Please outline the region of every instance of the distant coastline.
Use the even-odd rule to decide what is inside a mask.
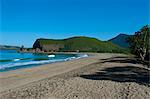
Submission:
[[[0,50],[19,50],[21,48],[19,46],[15,46],[7,45],[0,45]]]

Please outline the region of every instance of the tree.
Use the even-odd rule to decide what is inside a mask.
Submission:
[[[128,39],[130,40],[128,40],[130,44],[131,52],[139,57],[142,61],[147,60],[149,59],[150,51],[150,41],[149,43],[150,39],[150,27],[147,25],[143,27],[140,31],[134,33],[136,34]]]
[[[20,49],[20,51],[23,51],[24,48],[23,44]]]

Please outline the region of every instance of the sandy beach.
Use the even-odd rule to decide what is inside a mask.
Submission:
[[[132,58],[122,54],[111,54],[107,53],[101,54],[96,53],[94,54],[90,53],[91,57],[79,59],[69,61],[50,64],[29,68],[14,70],[6,72],[0,72],[0,98],[3,99],[150,99],[150,89],[149,85],[150,85],[149,81],[150,71],[147,67],[142,65]]]

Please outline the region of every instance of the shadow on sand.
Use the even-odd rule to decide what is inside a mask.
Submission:
[[[121,63],[129,63],[136,64],[140,64],[142,63],[135,58],[121,57],[112,57],[114,58],[102,59],[100,60],[104,61],[102,63],[110,62]]]
[[[100,70],[94,73],[94,74],[85,75],[81,75],[79,76],[86,79],[99,80],[109,80],[119,82],[135,82],[139,84],[143,84],[145,85],[150,84],[150,70],[140,67],[130,66],[126,66],[122,67],[116,67],[106,68],[102,70]],[[124,57],[114,57],[116,58],[106,59],[108,60],[103,60],[102,64],[103,63],[108,62],[123,63],[131,63],[135,64],[137,63],[136,61],[132,59],[128,59]]]

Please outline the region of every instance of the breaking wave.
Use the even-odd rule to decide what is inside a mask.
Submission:
[[[76,57],[75,56],[63,59],[51,59],[51,60],[47,58],[34,58],[36,59],[27,58],[22,59],[20,58],[21,59],[18,58],[10,60],[0,60],[0,62],[4,61],[5,62],[10,62],[7,64],[1,64],[0,69],[0,71],[11,68],[17,68],[15,67],[19,68],[20,66],[20,69],[23,65],[23,67],[33,65],[40,65],[50,63],[60,62],[65,61],[69,61],[70,60],[84,58],[89,56],[86,54],[81,54]],[[23,60],[29,60],[30,59],[30,61],[20,61]],[[54,56],[49,56],[52,57]],[[12,62],[13,61],[15,62]]]

